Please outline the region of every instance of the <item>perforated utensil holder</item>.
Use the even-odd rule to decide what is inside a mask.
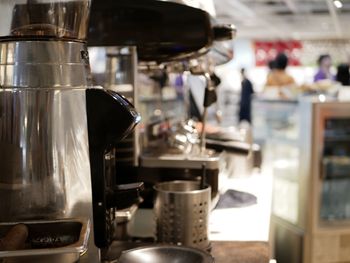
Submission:
[[[156,195],[154,210],[156,221],[157,241],[163,243],[189,246],[205,250],[209,250],[210,244],[208,238],[208,224],[211,195],[211,187],[207,185],[201,190],[200,182],[194,181],[171,181],[169,182],[163,182],[155,185]]]

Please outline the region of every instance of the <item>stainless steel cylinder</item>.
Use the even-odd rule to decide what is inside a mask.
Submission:
[[[91,189],[86,104],[85,92],[89,85],[85,44],[77,42],[51,41],[10,41],[0,43],[0,171],[0,222],[40,219],[53,219],[87,215],[91,215]]]
[[[208,231],[208,223],[210,207],[211,193],[211,186],[206,186],[202,189],[199,182],[195,181],[172,181],[160,183],[155,186],[156,194],[154,209],[156,220],[158,242],[189,246],[199,248],[205,250],[209,248]]]
[[[4,0],[0,0],[0,15],[1,19],[0,28],[0,37],[3,38],[11,39],[15,38],[19,40],[23,39],[23,37],[35,39],[41,38],[60,39],[86,40],[88,29],[88,20],[90,8],[90,0]]]
[[[80,42],[66,41],[40,41],[8,41],[0,42],[0,84],[1,88],[15,89],[34,88],[42,89],[46,88],[51,90],[58,89],[86,88],[87,85],[91,85],[91,76],[89,68],[89,61],[87,49],[85,44]]]
[[[0,42],[0,171],[0,222],[18,222],[30,220],[52,220],[68,218],[92,218],[92,190],[91,183],[86,98],[86,90],[92,88],[91,83],[88,55],[85,42],[57,41],[40,39],[34,40],[16,38],[12,40],[8,39]],[[88,251],[79,262],[99,262],[99,253],[91,237],[88,244]]]

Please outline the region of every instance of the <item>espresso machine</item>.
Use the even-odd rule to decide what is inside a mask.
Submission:
[[[123,67],[123,60],[127,57],[120,51],[136,47],[139,71],[150,72],[161,69],[170,62],[175,61],[179,63],[185,62],[192,58],[196,58],[209,52],[214,42],[218,40],[230,39],[234,38],[235,28],[230,25],[213,24],[209,14],[203,10],[170,1],[161,1],[153,0],[149,1],[137,0],[131,1],[122,0],[116,1],[93,2],[88,41],[88,46],[102,50],[106,57],[105,75],[100,83],[107,83],[106,88],[113,89],[117,88],[116,81],[121,74],[114,69]],[[203,165],[205,166],[207,178],[212,187],[215,197],[217,193],[220,155],[213,152],[200,153],[190,156],[182,152],[174,154],[168,151],[160,153],[159,149],[144,147],[137,149],[134,144],[134,152],[138,152],[136,161],[137,165],[129,164],[117,178],[125,183],[135,178],[146,183],[146,191],[142,192],[145,199],[141,206],[152,206],[152,188],[154,184],[161,181],[181,179],[185,180],[198,179],[203,173]],[[160,123],[144,123],[143,131],[148,130],[156,131]],[[128,96],[132,96],[135,102],[141,104],[136,93],[138,83],[134,82],[134,93],[128,92]],[[123,160],[126,156],[127,150],[122,150],[119,156],[119,160]],[[168,142],[155,141],[156,145],[163,145]],[[135,72],[136,65],[128,71]],[[117,166],[121,167],[121,164],[117,157]],[[145,138],[145,133],[140,136],[135,136]],[[118,85],[121,89],[126,85]],[[122,170],[117,170],[118,175]]]
[[[116,185],[114,174],[114,164],[110,162],[113,146],[129,134],[140,120],[140,116],[129,101],[115,92],[92,86],[86,42],[90,4],[89,0],[64,1],[50,0],[18,0],[14,1],[0,0],[0,167],[0,257],[5,262],[76,262],[99,262],[104,259],[105,254],[114,238],[116,226],[115,213],[117,209],[139,202],[139,191],[143,184]]]

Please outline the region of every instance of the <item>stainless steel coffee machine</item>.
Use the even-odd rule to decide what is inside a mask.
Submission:
[[[105,70],[107,88],[116,88],[116,80],[120,73],[116,74],[115,69],[122,67],[126,56],[120,52],[122,47],[129,46],[136,46],[138,59],[145,67],[145,71],[154,73],[153,69],[158,70],[165,64],[171,61],[176,61],[180,64],[186,60],[200,56],[208,52],[216,40],[232,39],[235,33],[235,28],[230,25],[219,25],[213,24],[208,13],[200,9],[169,1],[162,1],[154,0],[150,1],[136,0],[132,1],[124,0],[115,1],[111,0],[93,2],[88,41],[88,45],[97,48],[104,49],[107,59]],[[153,192],[152,186],[159,181],[179,179],[198,179],[203,173],[202,165],[205,164],[209,181],[216,195],[218,187],[219,154],[203,154],[197,153],[190,156],[186,154],[172,154],[167,148],[165,153],[153,148],[140,150],[138,166],[127,165],[124,171],[118,179],[130,180],[130,178],[136,177],[145,182],[149,191]],[[167,126],[162,123],[151,124],[146,121],[144,130],[157,130],[157,126]],[[147,188],[144,192],[145,202],[142,204],[153,203],[152,195],[147,195]],[[120,153],[119,160],[123,160],[128,152],[126,150]],[[166,142],[157,140],[157,146],[166,146]],[[158,104],[152,96],[149,104]],[[130,67],[129,72],[134,72],[135,67]],[[134,153],[139,151],[134,144]],[[166,69],[161,71],[166,74]],[[166,122],[164,119],[159,122]]]
[[[53,0],[15,1],[0,0],[0,171],[0,236],[1,240],[0,257],[11,257],[20,262],[74,262],[89,248],[81,260],[87,262],[99,262],[101,253],[109,247],[115,233],[115,212],[117,208],[138,201],[139,184],[117,186],[112,171],[114,166],[108,162],[111,146],[130,133],[140,119],[132,104],[115,92],[92,86],[90,76],[89,59],[85,41],[90,4],[90,0],[62,1]],[[17,234],[13,235],[14,229],[19,222],[24,224]],[[93,238],[89,237],[91,223],[93,231]]]

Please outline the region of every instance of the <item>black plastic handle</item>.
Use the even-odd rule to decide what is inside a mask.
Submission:
[[[217,96],[216,89],[213,87],[209,87],[211,88],[207,88],[205,89],[204,100],[204,104],[203,102],[204,107],[208,107],[217,101]]]
[[[108,193],[107,188],[111,189],[115,185],[108,185],[109,179],[105,173],[105,154],[113,145],[129,134],[140,120],[140,116],[136,111],[131,103],[128,102],[125,98],[114,92],[107,90],[94,88],[86,90],[86,100],[87,118],[89,141],[89,148],[92,191],[93,213],[93,218],[95,245],[100,248],[105,248],[111,243],[113,236],[113,225],[111,221],[113,217],[113,211],[108,204]]]
[[[232,24],[224,24],[222,25],[216,25],[213,27],[214,37],[214,41],[218,41],[231,40],[235,38],[237,31],[236,27]]]
[[[204,75],[206,79],[206,86],[204,96],[204,100],[203,105],[204,107],[208,107],[217,101],[217,96],[216,89],[214,85],[212,85],[212,77],[213,76],[214,79],[214,74],[212,76],[208,74],[210,73],[205,73]]]

